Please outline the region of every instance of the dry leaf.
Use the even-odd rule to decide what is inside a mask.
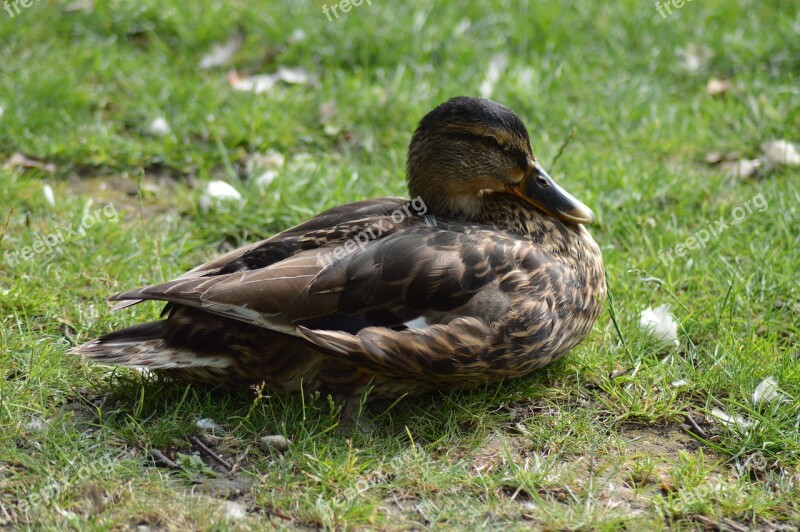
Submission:
[[[203,56],[200,61],[198,67],[200,69],[206,69],[223,66],[229,64],[236,53],[241,47],[244,41],[245,35],[244,31],[238,31],[229,38],[225,43],[214,45],[209,53]]]
[[[741,156],[738,151],[720,152],[722,151],[713,151],[706,154],[704,158],[707,163],[712,164],[717,164],[721,162],[728,161],[737,161]]]
[[[3,168],[8,169],[16,167],[35,169],[39,169],[47,172],[54,173],[56,170],[56,166],[52,163],[48,163],[32,158],[26,156],[20,153],[14,153],[4,164]]]

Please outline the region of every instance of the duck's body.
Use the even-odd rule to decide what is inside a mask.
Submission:
[[[414,199],[384,198],[339,206],[274,237],[231,252],[193,270],[173,281],[113,296],[126,305],[147,299],[167,301],[167,319],[131,327],[80,346],[74,350],[96,361],[161,370],[192,381],[238,385],[265,383],[269,389],[285,391],[318,390],[343,396],[357,396],[370,384],[372,399],[451,387],[470,387],[524,375],[561,357],[589,333],[606,297],[601,253],[584,226],[571,220],[590,221],[591,212],[569,196],[558,196],[543,207],[554,209],[554,216],[532,206],[534,173],[545,194],[562,193],[530,156],[520,159],[528,133],[508,121],[517,116],[494,102],[463,98],[441,105],[422,122],[410,149],[409,187]],[[499,113],[508,133],[501,156],[484,145],[489,157],[508,157],[510,167],[497,168],[499,177],[486,174],[435,180],[442,151],[423,142],[429,140],[445,142],[456,133],[464,143],[480,135],[465,126],[488,125],[483,113]],[[433,164],[423,164],[429,150],[437,155]],[[483,157],[474,166],[500,163]],[[489,130],[496,139],[504,129]]]

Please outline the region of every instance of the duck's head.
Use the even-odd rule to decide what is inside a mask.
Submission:
[[[468,219],[480,211],[487,190],[514,196],[545,213],[566,222],[588,224],[594,223],[594,215],[590,209],[558,186],[535,159],[525,125],[515,113],[506,107],[490,100],[466,97],[458,97],[440,105],[423,118],[414,134],[410,143],[407,166],[407,181],[411,197],[421,197],[431,213],[449,218]]]

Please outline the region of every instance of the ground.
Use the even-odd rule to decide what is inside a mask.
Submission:
[[[322,2],[143,2],[11,2],[0,11],[0,520],[0,527],[121,529],[406,528],[691,529],[797,529],[800,525],[800,282],[798,168],[784,145],[777,157],[766,141],[800,142],[800,19],[792,1],[619,2],[494,0],[470,4],[366,1],[325,15]],[[169,279],[235,246],[268,236],[331,206],[378,195],[403,195],[405,149],[416,122],[435,105],[455,95],[486,95],[517,110],[530,129],[535,152],[557,182],[594,210],[599,221],[590,229],[603,251],[611,297],[590,336],[563,360],[529,378],[470,392],[456,390],[367,407],[359,424],[343,423],[330,398],[197,388],[136,371],[93,366],[65,353],[69,347],[122,326],[157,317],[161,307],[152,303],[112,314],[104,300],[117,291]],[[665,304],[677,324],[676,346],[640,328],[640,312]],[[206,194],[211,180],[227,181],[244,199],[227,201]],[[265,435],[282,435],[292,442],[283,452],[259,443]]]

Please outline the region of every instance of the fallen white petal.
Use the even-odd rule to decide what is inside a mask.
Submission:
[[[285,159],[284,155],[277,151],[271,149],[264,153],[254,153],[248,157],[245,168],[247,176],[253,177],[261,173],[266,170],[273,170],[282,168],[285,164]]]
[[[213,180],[208,183],[206,189],[206,195],[213,199],[220,200],[232,200],[237,201],[242,199],[241,194],[231,185],[225,181],[217,180]]]
[[[40,432],[44,430],[46,425],[43,419],[39,418],[34,418],[28,422],[24,425],[24,429],[30,432]]]
[[[257,177],[255,181],[256,185],[262,188],[265,188],[271,184],[274,180],[279,175],[277,171],[270,169],[272,170],[267,170],[258,177]]]
[[[203,56],[197,68],[206,69],[227,65],[231,60],[235,54],[241,47],[244,41],[244,32],[238,32],[230,37],[226,43],[214,45],[209,53]]]
[[[293,31],[289,36],[287,41],[291,44],[293,44],[304,41],[306,38],[306,34],[304,30],[298,28]]]
[[[271,89],[275,84],[277,80],[271,75],[265,75],[246,77],[242,78],[235,74],[230,74],[228,77],[229,82],[234,89],[240,91],[260,93]]]
[[[785,140],[773,140],[761,144],[761,149],[772,163],[790,166],[795,166],[800,165],[800,154],[792,143]]]
[[[714,96],[722,94],[726,92],[730,88],[731,84],[729,80],[721,80],[713,77],[708,80],[706,91],[709,95]]]
[[[778,382],[774,377],[768,377],[760,382],[754,390],[752,398],[754,404],[757,405],[765,403],[769,403],[777,401],[781,401],[785,399],[784,395],[780,393]]]
[[[471,26],[471,21],[467,18],[460,21],[453,30],[452,34],[453,38],[457,38],[464,34]]]
[[[686,70],[690,72],[696,72],[703,68],[707,62],[713,55],[711,51],[708,47],[692,43],[683,48],[679,48],[676,50],[676,54],[680,60],[680,65]]]
[[[303,68],[294,68],[280,67],[274,75],[280,80],[286,83],[295,84],[310,84],[316,81],[313,75]]]
[[[146,132],[152,135],[162,137],[168,135],[170,132],[170,127],[165,118],[163,117],[158,117],[153,120],[146,128]]]
[[[669,311],[669,305],[664,304],[654,309],[648,308],[640,313],[640,328],[646,331],[657,340],[671,343],[677,347],[680,343],[677,332],[678,325]]]
[[[54,193],[52,187],[48,184],[44,184],[43,189],[43,193],[47,202],[52,206],[55,206],[55,200]]]
[[[685,386],[689,384],[689,381],[685,379],[681,379],[679,380],[673,381],[671,384],[672,387],[681,387]]]
[[[280,81],[290,84],[316,84],[316,78],[306,70],[302,68],[297,68],[279,67],[275,73],[271,74],[243,77],[234,72],[228,75],[228,79],[229,83],[235,90],[259,93],[265,92],[271,89]]]
[[[225,518],[234,521],[240,520],[246,517],[247,513],[246,508],[242,505],[236,502],[232,501],[225,501],[223,504],[225,514]]]
[[[750,420],[737,415],[730,415],[723,411],[715,407],[710,413],[724,424],[728,426],[734,426],[745,429],[750,427],[754,423]]]

